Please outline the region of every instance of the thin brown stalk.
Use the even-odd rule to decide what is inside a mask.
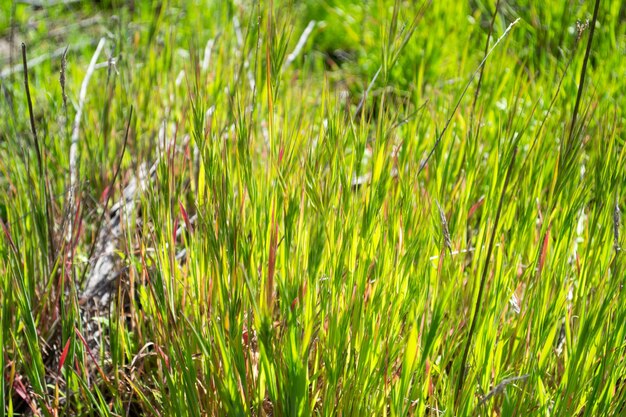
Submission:
[[[26,45],[22,43],[23,73],[24,71],[24,83],[29,113],[31,130],[32,132],[35,145],[35,150],[37,158],[39,171],[40,175],[43,176],[43,163],[40,146],[35,123],[32,101],[30,93],[29,85],[28,66],[26,54]]]
[[[67,53],[69,49],[69,46],[67,46],[64,51],[61,58],[61,66],[59,80],[61,87],[62,91],[62,95],[63,107],[66,114],[67,114],[67,105],[66,82],[67,58]]]
[[[42,148],[37,134],[32,101],[29,85],[28,62],[27,63],[26,45],[22,42],[22,54],[24,78],[24,83],[28,106],[31,130],[33,135],[40,179],[44,188],[44,202],[47,225],[48,241],[49,249],[48,254],[50,267],[53,266],[56,255],[55,245],[53,233],[53,224],[51,212],[51,200],[48,188],[48,182],[45,173],[44,163],[42,153]]]

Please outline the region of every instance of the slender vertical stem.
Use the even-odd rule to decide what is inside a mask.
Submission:
[[[518,23],[520,19],[518,18],[508,26],[505,31],[489,50],[473,73],[472,74],[469,79],[463,90],[457,99],[455,106],[450,113],[442,131],[438,135],[433,146],[425,159],[420,164],[417,175],[418,177],[425,168],[435,151],[441,141],[462,101],[471,84],[488,58],[497,46],[507,35],[513,27],[514,25]]]
[[[96,238],[92,243],[89,250],[89,254],[87,258],[88,262],[86,262],[81,274],[79,282],[84,282],[89,265],[95,251],[96,243],[97,243],[101,228],[105,221],[105,217],[108,212],[108,206],[111,198],[114,193],[115,184],[120,172],[122,163],[127,147],[134,107],[131,105],[130,109],[121,153],[110,185],[109,184],[110,191],[107,195],[103,208],[103,210],[98,221],[94,235]]]
[[[509,164],[499,201],[495,219],[486,256],[481,278],[479,285],[479,290],[470,327],[466,341],[463,353],[459,378],[457,383],[456,394],[456,399],[457,409],[459,405],[460,394],[463,387],[467,357],[471,344],[482,302],[482,298],[489,268],[489,265],[500,218],[504,199],[515,161],[517,151],[517,147],[515,147]]]
[[[475,109],[480,91],[484,72],[485,65],[480,66],[480,71],[478,80],[472,103],[470,114],[470,122],[469,126],[472,130],[474,119],[475,113]],[[489,45],[498,12],[500,0],[496,0],[495,9],[492,18],[486,42],[485,43],[484,53],[483,57],[486,57],[489,51]]]
[[[580,104],[584,87],[585,78],[587,66],[591,50],[592,42],[594,33],[599,10],[600,0],[596,0],[594,8],[593,17],[590,26],[590,32],[585,53],[578,88],[577,96],[573,113],[570,129],[567,145],[568,151],[572,145],[572,139],[578,114]]]
[[[38,166],[40,175],[43,176],[43,165],[41,153],[34,117],[32,101],[29,88],[28,67],[26,53],[26,45],[22,42],[22,55],[23,63],[24,81],[25,91],[27,98],[28,108],[29,112],[31,129],[33,136],[35,145],[35,149],[38,162]]]

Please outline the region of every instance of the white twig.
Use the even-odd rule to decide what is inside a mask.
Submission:
[[[451,250],[450,255],[456,255],[474,252],[477,248],[471,247],[469,248],[456,251],[452,251]],[[438,260],[440,256],[438,255],[434,255],[429,258],[430,261]],[[498,247],[501,245],[499,244],[495,244],[494,247]],[[483,244],[482,249],[484,249],[484,245]]]
[[[244,61],[244,66],[250,87],[253,92],[255,89],[255,80],[253,75],[250,69],[250,65],[247,57],[242,54],[245,48],[243,35],[240,24],[239,19],[235,16],[233,19],[233,24],[235,32],[237,42],[239,49],[241,52],[241,56]]]
[[[452,251],[451,250],[450,255],[454,256],[455,255],[473,252],[475,251],[475,248],[467,248],[469,249],[464,249],[457,251]],[[438,255],[434,255],[428,259],[432,261],[437,260],[441,257]]]
[[[512,22],[489,50],[476,69],[475,69],[457,100],[455,105],[452,111],[449,115],[444,127],[437,137],[433,146],[425,159],[421,163],[417,175],[419,176],[430,160],[451,122],[453,117],[460,105],[462,100],[474,79],[479,74],[481,69],[485,64],[489,57],[498,45],[507,35],[511,30],[520,20],[518,17],[516,20]]]
[[[97,305],[105,310],[109,307],[114,288],[113,284],[123,271],[120,267],[120,258],[118,253],[124,249],[119,247],[120,242],[127,230],[134,228],[138,220],[136,214],[140,197],[156,178],[157,169],[162,158],[177,150],[175,140],[167,138],[167,125],[165,120],[158,133],[158,141],[162,146],[162,150],[149,168],[144,162],[135,175],[124,189],[120,198],[108,211],[105,222],[97,237],[94,255],[89,261],[91,266],[80,298],[83,303],[93,300],[92,305]],[[176,231],[176,237],[181,235],[186,225],[182,223]],[[189,137],[185,136],[180,146],[184,148],[188,143]],[[190,224],[194,224],[197,218],[197,214],[189,218]],[[186,255],[178,253],[176,259],[181,259]]]
[[[380,66],[364,93],[359,103],[355,112],[356,115],[359,115],[363,107],[368,95],[373,87],[382,70],[382,66]]]
[[[210,39],[206,44],[203,58],[201,66],[202,71],[206,71],[209,67],[210,63],[210,60],[215,39]]]
[[[617,253],[621,251],[619,234],[621,221],[621,213],[617,196],[616,196],[614,209],[613,216],[613,222],[614,244],[614,251]]]
[[[103,20],[101,15],[95,15],[95,16],[87,18],[71,24],[64,26],[56,27],[50,30],[49,35],[50,37],[64,36],[71,30],[78,28],[79,29],[84,29],[99,23]]]
[[[117,64],[118,60],[118,58],[112,57],[104,61],[99,63],[94,66],[94,70],[98,69],[107,68],[115,68]]]
[[[41,7],[39,8],[47,7],[51,7],[61,5],[67,6],[76,3],[80,2],[82,0],[18,0],[17,3],[28,5],[34,7]]]
[[[78,145],[80,124],[84,105],[86,98],[88,84],[95,70],[98,58],[105,44],[105,38],[101,38],[94,54],[92,58],[82,83],[79,98],[78,106],[73,125],[71,137],[70,154],[70,190],[68,201],[68,213],[71,217],[75,211],[76,193],[77,195],[76,187],[78,180]],[[66,237],[70,241],[73,233],[71,222]]]
[[[29,69],[31,69],[36,66],[39,65],[48,60],[53,59],[60,57],[65,53],[66,47],[62,47],[57,49],[50,53],[43,54],[34,58],[28,60],[27,64]],[[22,63],[12,66],[8,66],[2,69],[0,73],[0,79],[6,78],[12,74],[22,72],[24,67]],[[79,49],[87,45],[89,43],[82,43],[69,48],[70,50],[74,50]]]
[[[300,37],[292,53],[289,54],[287,58],[284,66],[283,71],[287,69],[300,54],[302,50],[314,28],[317,22],[312,19],[307,26]]]
[[[479,406],[481,406],[494,396],[504,391],[506,386],[514,382],[527,379],[529,377],[529,374],[507,378],[503,380],[486,395],[484,397],[479,403]]]

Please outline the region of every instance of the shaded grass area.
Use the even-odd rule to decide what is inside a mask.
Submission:
[[[0,220],[1,345],[0,416],[23,415],[504,415],[620,415],[626,412],[624,225],[620,215],[625,206],[626,7],[620,2],[432,2],[376,1],[136,2],[42,2],[41,7],[13,1],[0,4]],[[29,90],[25,86],[20,43],[25,42]]]

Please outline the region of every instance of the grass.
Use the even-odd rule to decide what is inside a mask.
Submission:
[[[626,9],[620,1],[552,2],[407,2],[400,0],[154,2],[43,2],[41,8],[11,0],[0,5],[0,286],[0,370],[0,416],[27,415],[55,416],[352,415],[487,415],[614,416],[626,414],[626,311],[623,210],[626,204],[626,66]]]

